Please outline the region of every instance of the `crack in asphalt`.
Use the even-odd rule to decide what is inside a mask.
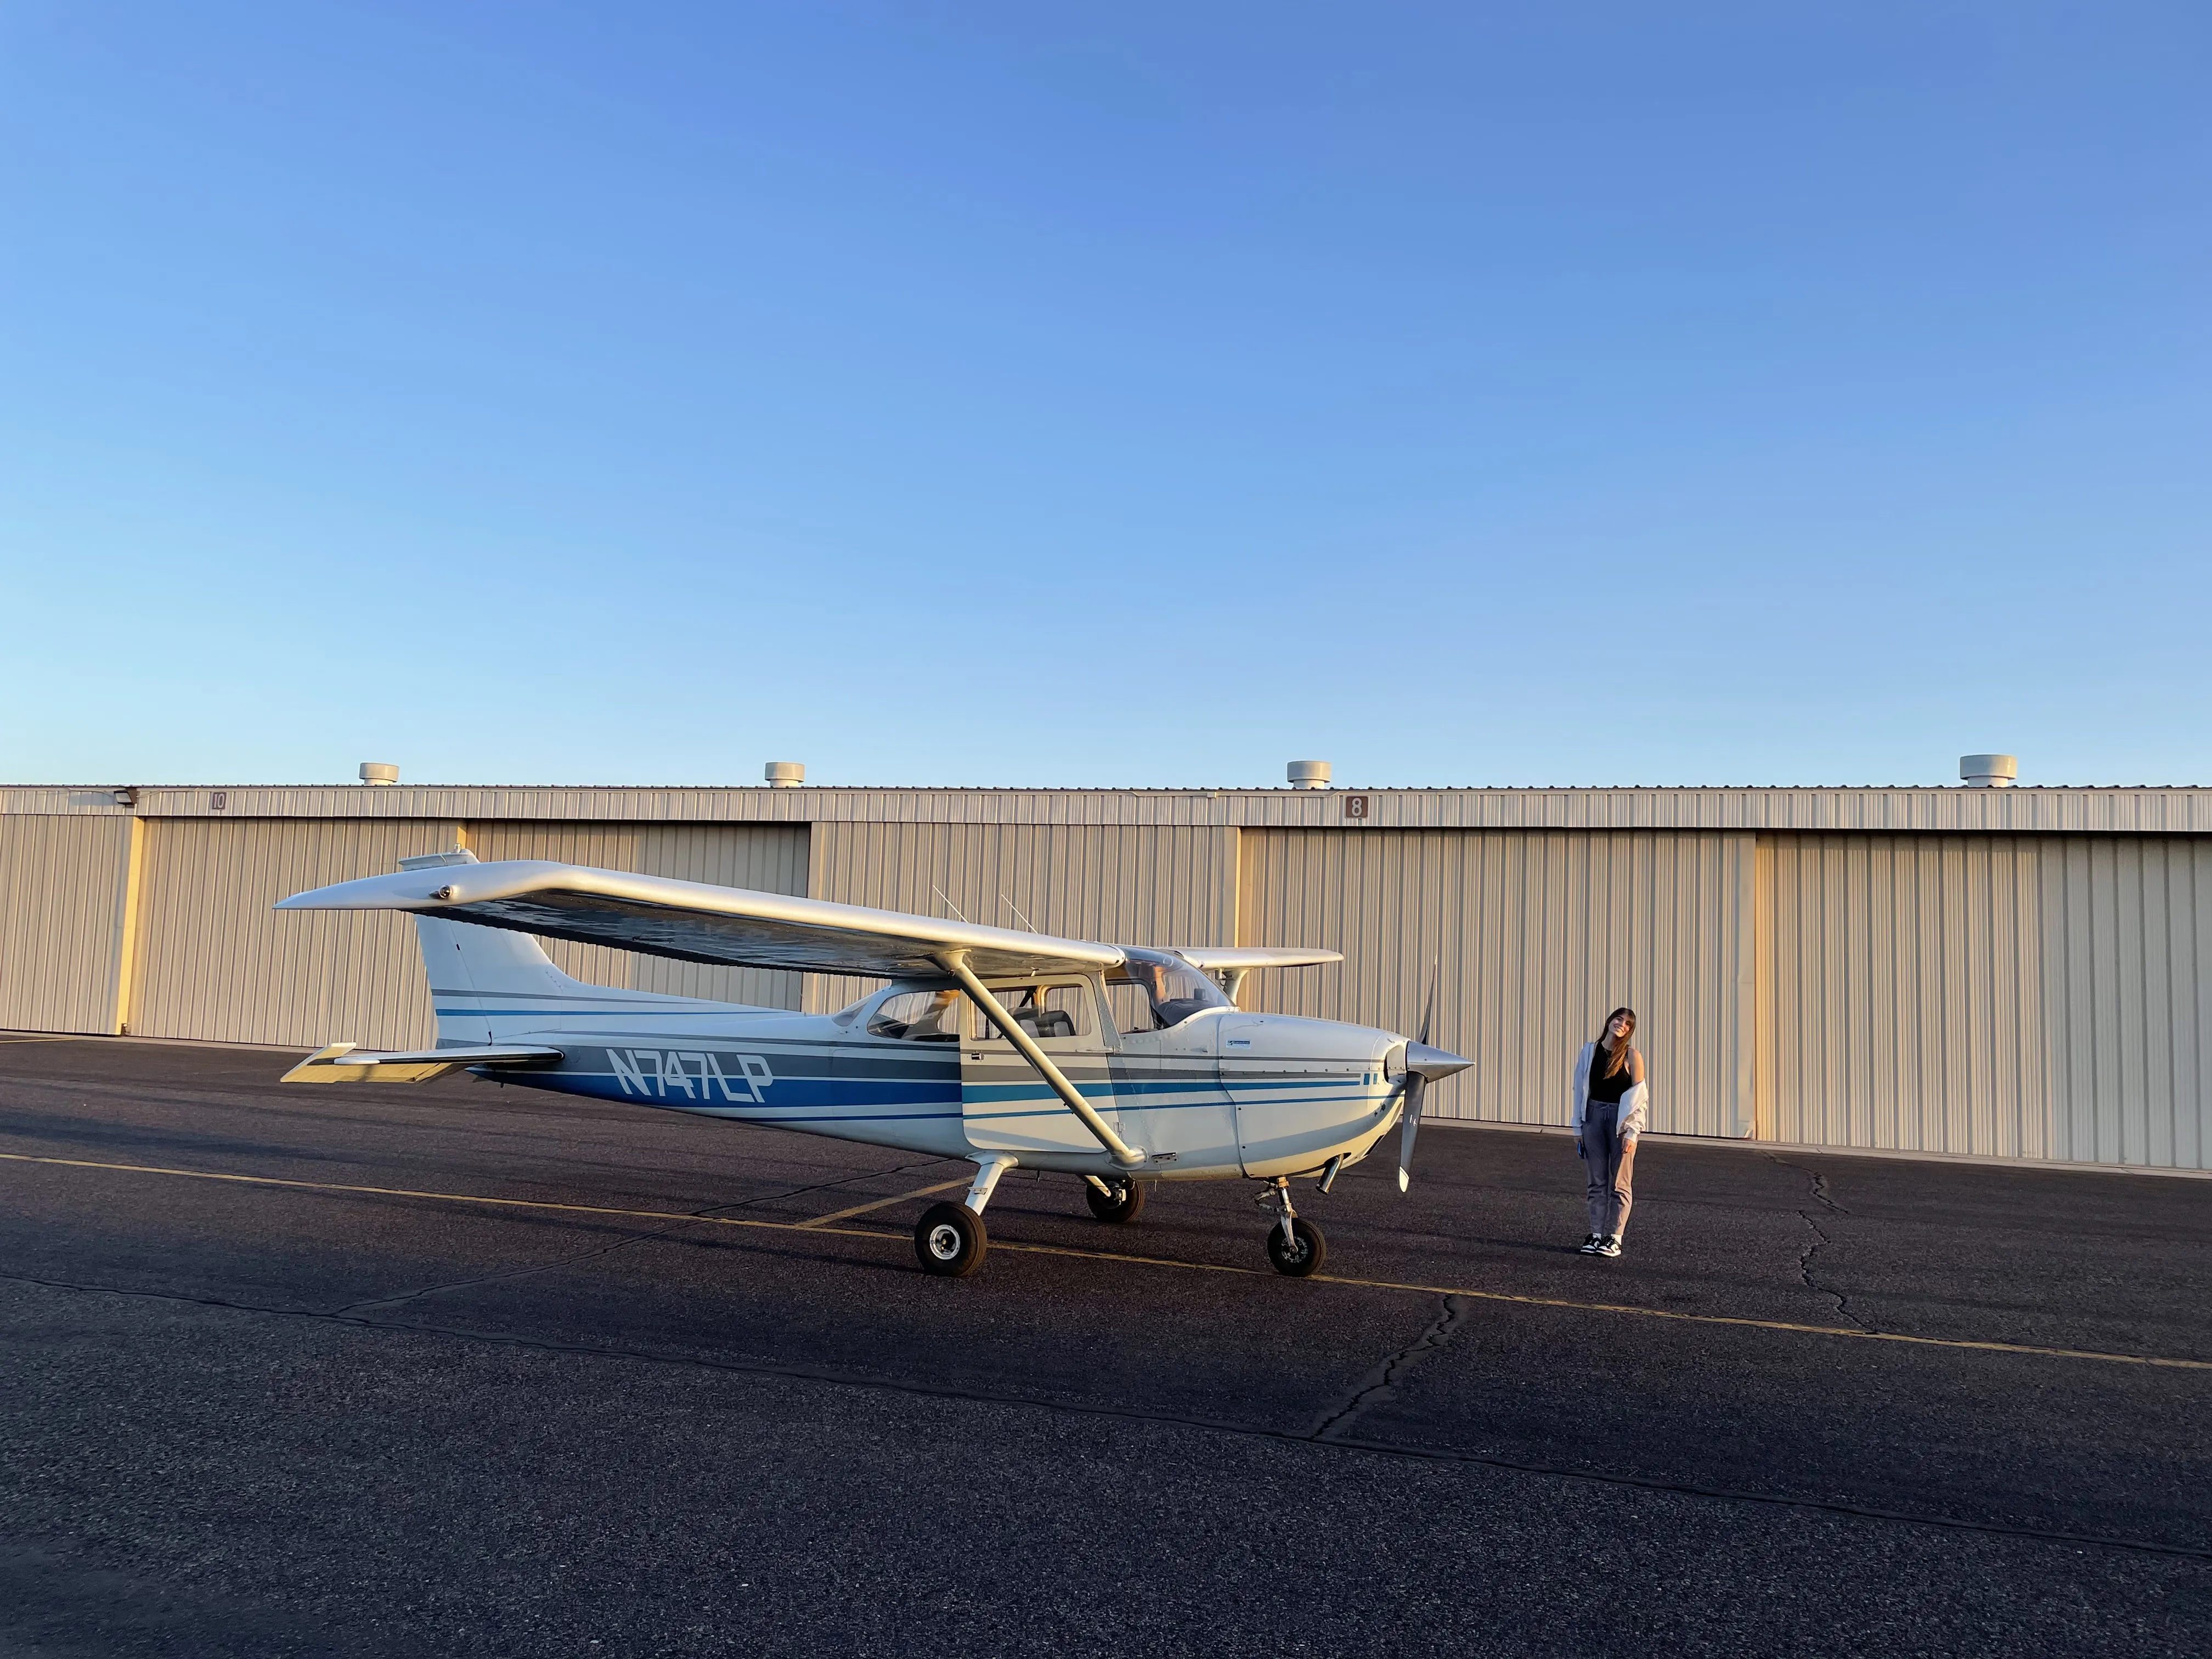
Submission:
[[[396,1308],[416,1301],[476,1286],[524,1278],[608,1255],[641,1243],[672,1236],[665,1229],[637,1232],[611,1243],[495,1273],[434,1285],[356,1302],[330,1310],[329,1317],[341,1317],[374,1310]]]
[[[330,1316],[343,1316],[378,1309],[389,1309],[452,1291],[526,1277],[607,1255],[637,1244],[675,1237],[671,1226],[638,1230],[615,1242],[509,1270],[352,1303],[329,1311]],[[729,1203],[709,1206],[684,1212],[688,1217],[704,1218],[726,1212],[842,1187],[862,1181],[903,1175],[947,1159],[927,1159],[825,1182],[817,1182]]]
[[[1400,1374],[1447,1342],[1463,1314],[1461,1297],[1446,1294],[1438,1316],[1415,1340],[1390,1355],[1354,1384],[1343,1406],[1322,1418],[1308,1437],[1317,1442],[1340,1438],[1341,1431],[1371,1407],[1394,1398]]]
[[[1870,1328],[1849,1307],[1848,1299],[1842,1292],[1816,1282],[1812,1274],[1813,1261],[1821,1250],[1835,1242],[1810,1210],[1801,1208],[1796,1212],[1815,1236],[1814,1241],[1799,1255],[1798,1269],[1802,1282],[1816,1294],[1830,1297],[1836,1304],[1838,1316],[1862,1329]],[[1809,1178],[1809,1196],[1830,1214],[1848,1216],[1850,1212],[1829,1196],[1826,1175],[1769,1153],[1770,1162]]]
[[[1533,1462],[1464,1451],[1341,1436],[1328,1437],[1237,1421],[1007,1392],[996,1392],[854,1372],[838,1368],[712,1358],[623,1346],[592,1344],[247,1304],[219,1297],[1,1274],[0,1282],[81,1293],[162,1301],[269,1316],[343,1324],[368,1331],[440,1338],[545,1354],[617,1360],[749,1377],[812,1382],[899,1395],[1182,1428],[1315,1450],[1352,1452],[1413,1461],[1486,1468],[1504,1472],[1735,1503],[1813,1511],[1850,1518],[2212,1562],[2212,1548],[1970,1520],[1778,1493],[1714,1486],[1613,1471]]]

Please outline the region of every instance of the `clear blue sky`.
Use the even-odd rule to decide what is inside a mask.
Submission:
[[[775,5],[190,4],[4,0],[0,14],[0,781],[108,782],[339,781],[374,757],[421,781],[746,782],[787,757],[826,784],[1279,784],[1286,759],[1321,757],[1355,784],[1948,782],[1961,751],[2016,750],[2025,782],[2212,782],[2212,9],[2131,4]]]

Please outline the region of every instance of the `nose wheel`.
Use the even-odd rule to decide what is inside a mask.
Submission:
[[[1273,1202],[1279,1219],[1267,1236],[1267,1249],[1271,1265],[1279,1273],[1292,1277],[1305,1277],[1316,1273],[1323,1263],[1326,1248],[1325,1236],[1316,1224],[1297,1216],[1291,1204],[1287,1178],[1279,1176],[1261,1193],[1261,1203]]]
[[[1267,1253],[1272,1266],[1281,1274],[1295,1277],[1309,1276],[1318,1271],[1323,1261],[1326,1246],[1323,1234],[1316,1225],[1303,1218],[1293,1218],[1290,1223],[1291,1239],[1286,1243],[1282,1227],[1271,1230],[1267,1237]]]

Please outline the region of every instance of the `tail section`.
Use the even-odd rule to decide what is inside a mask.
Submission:
[[[538,1012],[554,1017],[569,1011],[580,999],[606,995],[606,990],[574,979],[557,969],[534,937],[512,931],[419,915],[414,918],[436,1013],[438,1047],[466,1046],[493,1042],[515,1023],[496,1016]],[[478,862],[465,848],[399,860],[401,868],[410,870]]]
[[[533,936],[507,929],[417,915],[414,918],[435,1011],[438,1048],[473,1048],[513,1042],[516,1033],[595,1029],[593,1018],[647,1009],[784,1017],[786,1011],[592,984],[572,978],[556,967]],[[478,862],[471,852],[456,850],[399,860],[402,869],[413,870]]]

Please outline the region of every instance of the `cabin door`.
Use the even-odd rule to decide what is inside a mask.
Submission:
[[[967,1002],[961,1068],[963,1115],[967,1139],[979,1152],[1097,1153],[1102,1146],[1024,1057],[970,1001]],[[1090,984],[1080,977],[988,985],[994,995],[1118,1134],[1121,1130],[1115,1102],[1107,1083],[1107,1053],[1101,1033],[1096,998]]]

